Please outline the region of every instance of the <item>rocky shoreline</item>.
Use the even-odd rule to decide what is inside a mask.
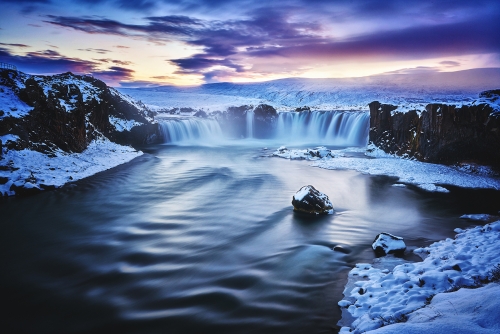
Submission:
[[[0,76],[0,195],[31,194],[43,190],[62,186],[66,182],[88,176],[130,160],[140,154],[129,146],[160,142],[161,135],[153,113],[141,103],[137,102],[109,87],[105,83],[90,76],[81,76],[68,73],[51,76],[35,76],[16,71],[2,69]],[[70,160],[73,165],[80,165],[79,171],[70,172],[66,165],[63,178],[58,165]]]
[[[61,186],[64,182],[55,182],[49,179],[61,179],[46,161],[43,168],[21,158],[34,152],[53,158],[82,154],[92,145],[94,152],[104,155],[126,154],[127,159],[110,159],[110,163],[101,166],[102,170],[115,166],[118,161],[129,161],[133,155],[127,146],[138,147],[142,145],[163,142],[162,130],[154,118],[155,113],[140,101],[136,101],[90,76],[67,73],[50,76],[37,76],[11,70],[1,69],[0,74],[0,194],[7,195],[30,193]],[[369,151],[375,149],[397,156],[414,159],[425,162],[471,166],[489,165],[498,170],[500,163],[500,89],[481,93],[478,99],[461,106],[440,104],[428,104],[425,110],[405,110],[405,106],[388,105],[375,101],[369,104],[370,112]],[[273,106],[261,104],[256,107],[245,105],[210,114],[200,111],[191,116],[215,119],[231,136],[243,133],[251,116],[254,136],[260,137],[277,125],[278,113]],[[292,112],[308,113],[312,111],[309,107],[301,107]],[[36,170],[46,170],[46,178],[37,177]],[[73,174],[66,182],[80,178]]]

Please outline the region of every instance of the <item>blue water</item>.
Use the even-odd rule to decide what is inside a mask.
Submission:
[[[451,194],[430,194],[414,189],[392,187],[393,179],[363,175],[353,171],[331,171],[310,167],[308,162],[265,157],[264,145],[254,144],[216,147],[159,145],[145,148],[145,155],[129,163],[53,191],[29,197],[1,199],[0,249],[1,325],[4,333],[327,333],[336,332],[340,313],[336,304],[341,298],[347,272],[356,262],[370,262],[374,256],[370,246],[376,234],[383,231],[404,237],[410,247],[452,236],[454,227],[466,227],[469,223],[457,218],[460,214],[491,211],[500,200],[499,192],[452,189]],[[329,195],[337,214],[312,220],[293,214],[291,198],[300,187],[309,183]],[[341,246],[345,252],[332,251],[333,246]]]

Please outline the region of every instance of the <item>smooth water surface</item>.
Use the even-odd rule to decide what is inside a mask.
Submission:
[[[334,333],[340,313],[337,303],[341,298],[348,270],[357,262],[370,262],[374,256],[370,246],[376,234],[383,231],[404,237],[410,247],[452,236],[454,227],[466,227],[468,223],[457,218],[460,214],[490,211],[500,200],[498,192],[454,189],[450,194],[431,194],[416,190],[391,186],[394,180],[386,177],[371,177],[352,171],[332,171],[310,167],[308,162],[262,157],[268,152],[259,145],[215,147],[159,146],[146,148],[146,154],[132,162],[56,190],[25,198],[0,199],[1,218],[0,237],[2,332],[51,333]],[[310,220],[293,213],[291,201],[293,195],[301,186],[310,184],[329,195],[337,214]],[[332,251],[338,244],[345,252]]]

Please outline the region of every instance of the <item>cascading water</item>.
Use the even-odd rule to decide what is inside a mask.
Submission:
[[[343,146],[364,146],[368,143],[369,123],[369,113],[365,112],[323,111],[316,111],[314,112],[288,112],[279,114],[278,123],[276,131],[275,138],[281,140],[291,143],[310,143],[327,144]]]
[[[248,110],[246,113],[246,138],[253,138],[253,134],[254,118],[254,113],[252,110]]]
[[[348,146],[364,146],[368,143],[369,123],[369,113],[365,112],[331,111],[315,111],[311,112],[283,112],[279,114],[277,122],[265,138],[274,140],[279,144],[302,144]],[[220,143],[225,137],[220,125],[216,119],[188,118],[170,119],[160,123],[165,143],[188,143],[203,144]],[[255,115],[253,111],[248,111],[244,120],[241,136],[247,138],[255,138]],[[226,130],[229,125],[225,124]]]
[[[208,144],[220,141],[223,137],[222,131],[220,125],[216,120],[195,118],[188,118],[184,119],[174,119],[166,121],[160,123],[160,127],[162,134],[165,143],[188,143],[193,142],[198,144],[201,143]]]

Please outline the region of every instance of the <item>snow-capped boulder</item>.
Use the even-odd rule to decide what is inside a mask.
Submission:
[[[406,249],[406,245],[402,237],[395,236],[391,234],[383,232],[377,235],[372,245],[373,249],[377,255],[395,254],[399,254],[403,253]]]
[[[294,211],[308,214],[312,215],[329,214],[333,214],[334,212],[333,206],[327,195],[315,189],[312,185],[307,185],[309,186],[304,186],[293,196],[292,203],[294,207]]]

